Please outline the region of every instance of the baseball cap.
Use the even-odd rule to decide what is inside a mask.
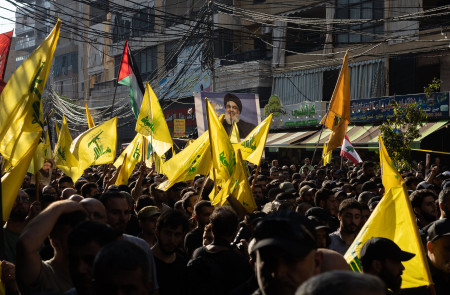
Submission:
[[[444,236],[446,236],[450,235],[450,220],[446,218],[444,218],[438,220],[434,222],[428,227],[427,234],[427,240],[430,241],[434,241]]]
[[[283,190],[284,192],[291,193],[295,192],[296,190],[294,186],[291,182],[284,182],[279,185],[279,188]]]
[[[362,248],[360,254],[360,261],[369,261],[388,258],[398,261],[407,261],[413,258],[416,254],[404,251],[402,251],[398,245],[390,239],[379,237],[373,237],[367,241]]]
[[[138,219],[143,219],[151,217],[156,215],[160,215],[161,214],[159,208],[155,206],[146,206],[139,211],[137,215]]]
[[[294,256],[302,258],[306,256],[312,250],[317,248],[315,237],[315,229],[310,220],[298,213],[290,211],[278,211],[267,216],[259,222],[254,231],[254,237],[256,242],[252,250],[255,251],[267,247],[275,247],[285,251]]]

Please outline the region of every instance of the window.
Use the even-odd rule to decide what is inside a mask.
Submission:
[[[90,26],[106,21],[108,12],[109,10],[109,1],[107,0],[97,0],[93,1],[90,1]]]
[[[178,58],[179,52],[175,52],[178,46],[178,41],[171,41],[173,42],[166,43],[165,46],[165,53],[164,62],[166,66],[166,71],[170,71],[172,69],[176,67]]]
[[[132,23],[132,32],[134,37],[138,37],[150,32],[154,32],[155,22],[155,14],[153,6],[152,8],[146,8],[142,10],[138,13],[133,16]]]
[[[154,47],[150,47],[136,53],[135,54],[135,60],[140,72],[143,79],[144,80],[149,80],[155,73],[156,75],[157,63],[157,48],[155,45]]]
[[[116,13],[114,20],[113,27],[113,43],[115,43],[129,39],[129,38],[131,34],[131,24],[130,20],[123,16],[119,13]]]
[[[335,19],[351,19],[374,20],[383,19],[384,15],[384,0],[336,0],[336,10]],[[335,38],[335,42],[337,45],[342,44],[368,42],[380,38],[384,31],[384,22],[368,21],[361,21],[361,23],[349,25],[343,24],[336,25],[335,29],[336,33]]]

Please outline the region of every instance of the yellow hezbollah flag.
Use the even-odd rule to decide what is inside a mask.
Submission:
[[[53,157],[51,149],[50,141],[48,131],[48,127],[45,133],[45,140],[41,138],[40,142],[37,147],[34,154],[33,159],[30,164],[28,171],[29,173],[36,174],[43,166],[46,159],[52,159]]]
[[[123,178],[125,182],[119,184],[128,184],[128,179],[132,173],[137,163],[141,161],[143,153],[143,148],[145,141],[144,136],[138,133],[133,140],[116,160],[113,165],[117,168],[122,165],[119,176],[120,178],[120,174],[123,174]],[[128,157],[126,161],[124,160],[125,156]],[[117,182],[116,180],[116,184],[118,184],[119,178]]]
[[[92,165],[97,165],[111,163],[113,162],[116,154],[117,134],[117,117],[113,118],[100,125],[98,125],[86,131],[77,137],[72,143],[70,147],[70,151],[78,161],[78,168],[82,171]]]
[[[128,178],[129,178],[127,166],[127,154],[125,154],[123,158],[123,161],[117,178],[115,184],[118,185],[127,185],[128,183]]]
[[[56,166],[68,176],[71,177],[74,182],[82,175],[83,171],[78,169],[78,161],[73,155],[70,151],[70,147],[72,143],[72,138],[68,128],[67,122],[65,117],[63,114],[63,120],[57,143],[54,149],[55,158],[54,156]]]
[[[322,156],[323,160],[323,166],[327,165],[331,161],[332,151],[327,152],[329,151],[327,149],[327,145],[325,142],[324,144]]]
[[[17,165],[13,167],[2,176],[1,180],[2,200],[3,220],[7,221],[17,196],[17,194],[23,182],[26,173],[35,152],[39,139],[37,136],[34,141],[31,145],[28,151],[16,164]]]
[[[60,130],[56,121],[55,122],[55,126],[57,138],[59,138]]]
[[[238,128],[236,122],[233,122],[232,127],[232,129],[230,135],[230,141],[232,144],[236,144],[240,142],[240,137]]]
[[[268,117],[252,130],[243,141],[238,144],[233,145],[235,150],[240,149],[241,151],[243,160],[250,162],[256,165],[259,165],[264,149],[272,120],[272,113]]]
[[[323,124],[332,131],[329,138],[328,145],[328,151],[332,151],[337,147],[341,145],[346,134],[347,126],[350,121],[350,80],[348,64],[348,50],[344,57],[343,63],[339,77],[331,99],[328,112],[321,122]]]
[[[223,206],[227,201],[228,196],[231,195],[237,199],[244,207],[248,213],[251,213],[257,208],[248,179],[243,162],[242,156],[240,150],[238,150],[237,155],[237,160],[233,175],[229,178],[216,197],[212,198],[213,194],[210,196],[212,204],[214,206],[218,205]]]
[[[209,133],[205,131],[201,136],[184,149],[169,160],[162,166],[163,173],[167,176],[168,180],[160,184],[157,188],[165,191],[171,187],[174,184],[178,182],[192,180],[197,174],[206,175],[209,173],[211,165],[211,154],[210,150]]]
[[[59,20],[51,33],[43,42],[17,69],[12,75],[0,96],[0,152],[13,166],[17,165],[18,161],[26,154],[30,148],[34,148],[33,144],[36,138],[41,136],[43,123],[42,106],[42,95],[47,79],[60,30],[61,23]]]
[[[236,164],[236,158],[234,149],[223,126],[219,120],[214,109],[207,98],[205,98],[207,107],[207,115],[212,158],[212,166],[215,171],[216,183],[217,185],[221,186],[230,178],[234,171]],[[214,136],[214,140],[212,140],[212,136]]]
[[[365,242],[372,237],[382,237],[387,238],[393,241],[403,250],[416,254],[410,261],[402,262],[405,268],[402,277],[402,288],[411,288],[431,285],[432,281],[427,262],[425,258],[424,249],[419,234],[412,208],[404,182],[401,180],[398,185],[387,188],[384,183],[386,191],[384,196],[373,212],[344,256],[354,271],[361,272],[361,264],[359,258],[360,251]],[[392,163],[387,153],[382,153],[382,145],[380,147],[380,163]],[[390,173],[393,168],[385,164],[382,173],[382,178],[387,177],[386,173]],[[380,138],[381,145],[383,140]]]
[[[137,121],[136,128],[136,132],[143,134],[153,146],[153,150],[160,156],[164,155],[173,145],[171,136],[162,110],[157,97],[148,83],[146,83],[146,89]]]
[[[88,128],[90,129],[96,126],[95,125],[95,124],[93,119],[91,115],[86,101],[83,103],[85,103],[86,115],[88,124]]]
[[[404,181],[393,165],[392,161],[389,156],[386,149],[383,141],[380,134],[379,137],[379,147],[380,159],[380,163],[382,174],[382,182],[386,192],[392,187],[401,186]]]

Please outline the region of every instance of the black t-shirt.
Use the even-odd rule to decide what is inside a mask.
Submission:
[[[136,216],[132,214],[130,215],[130,219],[128,222],[125,233],[134,236],[138,236],[141,230],[139,226],[139,222]]]
[[[188,259],[191,259],[193,254],[196,249],[202,246],[203,242],[203,236],[204,230],[201,228],[195,228],[187,234],[186,234],[184,242],[184,246],[186,254]]]
[[[207,252],[204,246],[194,252],[193,257],[188,264],[188,279],[189,289],[187,294],[206,295],[218,295],[229,294],[234,289],[248,280],[253,273],[253,270],[246,258],[240,254],[230,249],[214,253]]]
[[[186,290],[187,268],[186,266],[187,262],[184,257],[177,253],[175,261],[172,263],[166,263],[154,256],[155,264],[156,264],[157,278],[159,286],[159,291],[160,295],[168,295],[185,294]]]

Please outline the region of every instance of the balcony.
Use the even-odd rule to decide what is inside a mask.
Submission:
[[[36,40],[34,39],[30,39],[32,40],[22,41],[24,42],[19,41],[16,43],[15,48],[16,51],[21,50],[23,50],[27,48],[34,47],[36,44]]]

